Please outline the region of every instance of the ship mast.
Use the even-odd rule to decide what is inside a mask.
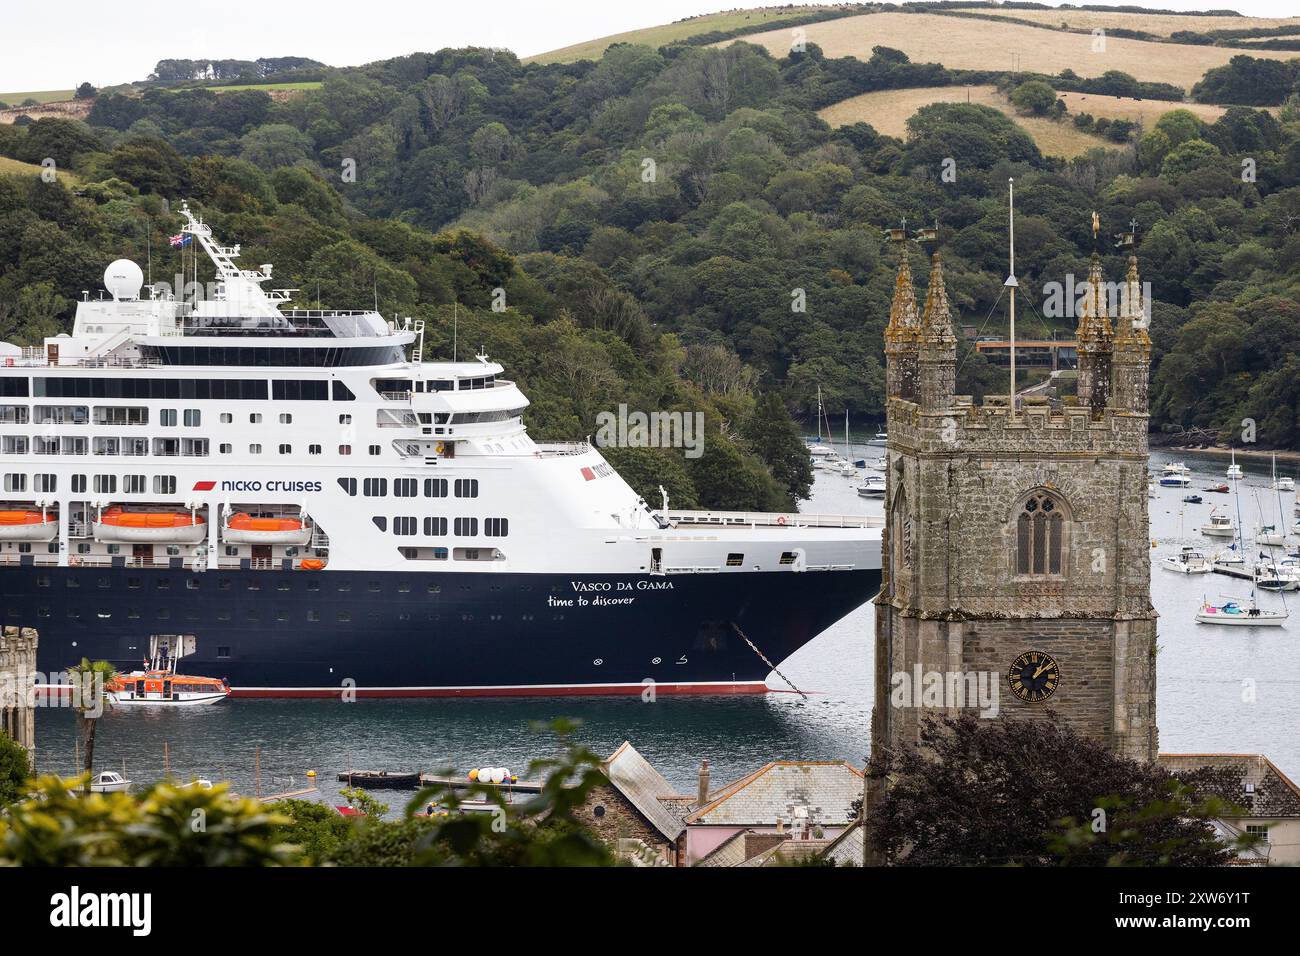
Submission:
[[[1009,391],[1009,415],[1014,418],[1016,407],[1016,316],[1015,308],[1017,283],[1014,261],[1014,178],[1009,178],[1009,274],[1004,284],[1010,291],[1009,306],[1009,346],[1010,368]]]

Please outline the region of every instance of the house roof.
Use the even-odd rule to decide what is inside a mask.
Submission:
[[[862,772],[847,762],[780,761],[771,763],[726,787],[714,798],[688,815],[685,820],[686,825],[766,826],[792,821],[794,808],[807,807],[809,824],[848,826],[851,804],[862,797],[864,777]]]
[[[1160,765],[1172,772],[1185,772],[1206,768],[1217,771],[1212,780],[1196,781],[1194,789],[1201,799],[1213,796],[1246,810],[1246,818],[1300,817],[1300,788],[1266,757],[1258,754],[1162,754],[1157,758]]]
[[[864,829],[860,819],[832,840],[823,854],[823,858],[832,861],[838,866],[855,866],[859,867],[864,865]]]
[[[627,740],[603,763],[604,772],[614,787],[668,840],[673,841],[685,830],[681,809],[675,809],[677,801],[687,799],[676,793],[672,786]]]

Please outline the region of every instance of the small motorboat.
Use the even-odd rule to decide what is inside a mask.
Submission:
[[[140,670],[118,675],[105,686],[113,703],[119,706],[177,707],[211,705],[225,700],[232,692],[225,679],[176,673],[179,660],[197,650],[197,639],[192,635],[150,635],[150,657],[145,660]]]
[[[1202,551],[1189,546],[1183,546],[1178,555],[1166,555],[1161,562],[1163,569],[1186,574],[1207,573],[1211,571],[1211,564]]]
[[[1212,485],[1205,488],[1203,491],[1217,493],[1229,493],[1231,489],[1227,484],[1219,483],[1221,484]]]
[[[1262,590],[1277,592],[1300,590],[1300,570],[1294,560],[1280,562],[1266,561],[1257,565],[1255,571],[1255,585]]]
[[[808,452],[812,458],[823,458],[834,454],[834,449],[830,446],[819,443],[808,445]]]
[[[408,773],[381,771],[350,771],[338,773],[338,781],[346,783],[350,787],[359,787],[365,789],[419,789],[420,773]]]
[[[1226,471],[1226,477],[1231,481],[1239,480],[1243,478],[1243,473],[1240,465],[1235,462],[1235,449],[1232,450],[1232,461]]]
[[[872,470],[880,472],[885,472],[888,466],[887,462],[887,458],[883,456],[869,463],[868,467]]]
[[[1229,516],[1212,512],[1207,524],[1200,526],[1201,534],[1212,537],[1235,537],[1236,533],[1235,524]]]
[[[871,475],[866,477],[862,485],[857,487],[857,492],[859,496],[866,497],[884,497],[887,485],[886,480],[883,476]]]
[[[1205,601],[1194,617],[1198,623],[1235,626],[1282,626],[1288,617],[1286,610],[1276,611],[1261,609],[1252,601],[1245,607],[1235,600],[1228,600],[1219,606]]]
[[[115,706],[162,706],[169,707],[207,705],[219,703],[230,696],[230,686],[222,679],[199,676],[177,674],[173,668],[151,668],[120,675],[106,686]]]
[[[92,778],[90,786],[91,791],[97,793],[109,793],[126,792],[131,785],[131,781],[114,771],[103,771]]]
[[[872,439],[867,442],[868,445],[874,447],[886,447],[888,444],[888,437],[887,432],[882,431],[876,433]]]
[[[1190,487],[1192,483],[1192,479],[1186,475],[1180,474],[1163,474],[1159,479],[1160,486],[1167,487],[1185,488]]]
[[[1271,482],[1270,486],[1271,490],[1280,491],[1296,491],[1295,481],[1292,477],[1286,476],[1279,476]]]
[[[1200,504],[1204,502],[1201,496],[1196,494],[1183,496],[1182,500],[1184,503],[1195,504]]]

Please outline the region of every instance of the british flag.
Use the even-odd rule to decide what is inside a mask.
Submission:
[[[192,239],[192,236],[187,234],[178,234],[169,238],[170,245],[177,248],[185,246],[191,243]]]

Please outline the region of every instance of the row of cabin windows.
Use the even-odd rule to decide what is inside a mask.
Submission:
[[[77,405],[41,405],[33,406],[5,404],[0,406],[0,424],[88,424],[92,422],[97,425],[148,425],[150,409],[140,406],[93,406]],[[176,427],[179,419],[185,427],[200,427],[202,423],[202,409],[159,409],[159,426]],[[224,412],[219,414],[221,424],[234,424],[234,413]],[[277,418],[281,424],[293,424],[293,413],[280,413]],[[251,425],[261,423],[264,418],[263,413],[249,413],[248,420]],[[339,415],[339,424],[350,424],[352,415]]]
[[[425,536],[445,536],[448,532],[448,518],[439,516],[425,516],[422,520],[414,516],[394,516],[391,521],[393,534],[400,536],[413,536],[421,532]],[[477,536],[479,532],[479,519],[475,517],[455,517],[451,525],[454,535],[461,537],[470,537]],[[482,519],[484,535],[490,537],[508,537],[508,519],[495,517]],[[389,519],[384,516],[374,516],[371,520],[380,531],[388,531]]]
[[[355,401],[355,395],[344,383],[337,381],[278,379],[271,380],[259,379],[168,379],[143,377],[37,376],[32,378],[0,376],[0,397],[99,398],[152,399],[318,401]]]
[[[91,486],[96,493],[116,494],[120,478],[121,492],[131,494],[144,494],[149,486],[147,475],[133,474],[119,475],[95,474]],[[56,493],[58,489],[58,475],[38,473],[32,475],[31,490],[36,493]],[[28,489],[28,475],[21,473],[6,473],[3,477],[4,492],[25,493]],[[153,494],[175,495],[177,487],[177,477],[168,475],[154,475],[152,481]],[[87,475],[78,474],[70,476],[70,491],[75,494],[84,493],[88,490]]]
[[[150,455],[165,457],[207,457],[210,452],[209,438],[143,438],[112,436],[37,436],[31,437],[9,435],[0,440],[0,453],[18,456],[33,454],[43,456],[83,456],[92,453],[99,456],[143,457]]]
[[[464,378],[457,380],[436,380],[420,381],[409,379],[373,379],[371,383],[378,393],[435,392],[458,390],[477,390],[495,387],[495,376],[486,377]]]
[[[0,438],[0,454],[19,456],[31,454],[46,456],[80,456],[91,454],[98,456],[143,457],[151,455],[161,457],[208,457],[210,453],[210,440],[206,438],[154,438],[111,436],[38,436],[33,437],[8,435]],[[280,455],[292,455],[294,450],[292,443],[280,443],[277,448]],[[263,454],[263,444],[251,443],[247,446],[249,455]],[[233,454],[233,443],[218,444],[218,453],[224,455]],[[307,449],[309,455],[322,455],[323,445],[312,443]],[[380,456],[383,445],[373,444],[367,447],[369,456]],[[338,455],[347,456],[352,454],[352,445],[338,445]]]
[[[449,479],[436,478],[418,479],[412,478],[392,479],[394,497],[418,497],[422,483],[423,497],[440,498],[448,496]],[[340,476],[337,480],[341,489],[350,496],[357,496],[359,486],[364,497],[387,497],[389,493],[389,478],[366,478],[359,483],[357,478]],[[479,494],[479,479],[455,479],[451,486],[457,498],[477,498]]]

